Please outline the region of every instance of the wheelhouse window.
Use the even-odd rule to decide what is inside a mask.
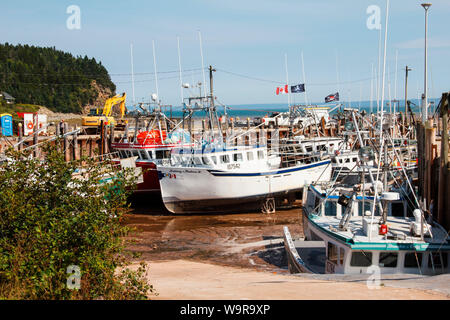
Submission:
[[[428,256],[428,268],[432,269],[434,264],[434,268],[438,271],[442,268],[447,268],[448,264],[448,253],[446,252],[430,252]]]
[[[257,153],[258,155],[258,159],[264,159],[264,151],[259,150]]]
[[[372,202],[370,202],[367,200],[365,200],[364,203],[364,209],[363,206],[363,202],[361,201],[357,203],[358,205],[358,214],[359,216],[363,216],[366,211],[371,211],[372,209]]]
[[[252,161],[254,159],[254,155],[253,152],[247,152],[247,159],[248,161]]]
[[[146,151],[145,150],[141,150],[139,151],[140,155],[140,158],[144,160],[147,160],[148,159],[148,155]]]
[[[405,254],[404,265],[405,268],[417,268],[422,266],[422,253],[412,252]]]
[[[309,153],[313,151],[313,147],[311,146],[306,146],[306,152]]]
[[[327,255],[328,260],[335,264],[339,263],[338,262],[338,247],[332,243],[330,242],[328,242],[328,246]]]
[[[163,159],[164,157],[164,151],[162,150],[156,150],[156,159]]]
[[[371,265],[372,263],[372,253],[370,252],[363,252],[354,251],[352,254],[351,258],[350,265],[354,267],[367,267]]]
[[[211,161],[207,156],[203,156],[202,158],[203,164],[208,165],[212,164],[211,163]]]
[[[336,216],[337,208],[337,203],[335,201],[331,201],[329,200],[325,202],[325,216]]]
[[[403,202],[394,202],[391,204],[391,208],[392,216],[401,217],[405,216],[404,215],[404,206]]]
[[[397,253],[385,252],[381,252],[379,256],[379,265],[380,267],[391,268],[395,268],[397,267],[398,255]]]
[[[211,160],[215,163],[213,164],[217,164],[217,157],[215,156],[211,156]]]
[[[224,163],[229,163],[230,161],[229,155],[222,155],[221,158],[221,162]]]
[[[235,153],[237,154],[233,154],[233,160],[236,162],[241,162],[243,161],[243,157],[241,153]]]
[[[198,165],[202,165],[203,164],[201,158],[199,157],[195,157],[193,158],[194,164]]]
[[[345,264],[344,263],[345,250],[343,248],[339,248],[339,264],[341,265]]]

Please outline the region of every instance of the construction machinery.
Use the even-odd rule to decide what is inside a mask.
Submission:
[[[103,108],[92,108],[87,116],[82,117],[82,125],[87,133],[96,133],[98,129],[101,126],[102,120],[104,125],[113,125],[118,128],[124,127],[127,121],[123,119],[126,112],[125,102],[126,100],[126,92],[121,95],[115,95],[114,97],[107,99]],[[113,114],[113,107],[119,104],[119,108],[120,118],[116,119]]]

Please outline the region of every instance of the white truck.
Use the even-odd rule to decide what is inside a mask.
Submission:
[[[302,129],[317,123],[319,125],[321,122],[322,116],[325,120],[325,124],[328,125],[331,121],[330,112],[335,109],[334,107],[331,111],[329,107],[323,107],[311,106],[305,107],[296,106],[291,108],[291,112],[282,112],[284,113],[275,112],[269,117],[267,116],[261,119],[261,123],[264,123],[264,127],[274,128],[278,122],[278,126],[291,126],[291,120],[290,116],[293,115],[292,124],[293,126]]]

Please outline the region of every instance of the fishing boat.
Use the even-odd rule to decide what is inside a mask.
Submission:
[[[135,125],[135,135],[129,140],[127,134],[117,142],[111,144],[112,149],[118,153],[120,159],[125,159],[131,157],[135,157],[135,166],[142,169],[143,181],[137,184],[136,193],[160,193],[160,185],[156,166],[169,163],[171,150],[177,147],[190,147],[190,135],[185,130],[178,128],[180,124],[173,124],[172,130],[169,130],[170,125],[168,124],[169,120],[158,106],[153,110],[145,114],[147,121],[137,115]],[[141,128],[139,122],[144,125]]]
[[[411,182],[411,172],[407,171],[406,162],[400,161],[401,156],[390,134],[389,128],[380,129],[379,152],[377,158],[371,147],[365,145],[359,131],[357,136],[361,146],[358,152],[357,167],[360,172],[367,172],[370,181],[366,181],[366,174],[361,175],[361,179],[358,184],[333,181],[311,184],[304,190],[302,201],[304,238],[294,241],[287,227],[284,227],[285,247],[291,272],[358,274],[378,272],[382,274],[408,273],[430,275],[450,272],[448,261],[450,257],[450,237],[444,228],[435,221],[429,212],[417,198]],[[395,163],[399,166],[398,170],[391,169]],[[388,154],[389,149],[393,155]]]
[[[426,220],[421,209],[414,209],[411,214],[406,198],[398,192],[382,192],[377,201],[373,195],[365,195],[356,188],[342,188],[331,190],[315,185],[311,185],[304,191],[303,206],[303,222],[305,239],[294,241],[287,227],[284,228],[285,246],[291,272],[358,274],[371,274],[375,265],[382,274],[406,273],[430,275],[450,272],[448,261],[450,257],[450,239],[447,232],[435,221]],[[376,215],[372,216],[370,210],[376,201]]]
[[[312,156],[303,154],[289,155],[289,158],[272,152],[265,146],[250,146],[216,147],[207,146],[196,149],[173,149],[170,166],[158,166],[162,198],[167,209],[174,214],[206,212],[222,212],[238,208],[247,210],[263,208],[264,210],[275,209],[276,202],[290,197],[301,190],[305,184],[314,181],[326,181],[330,179],[331,169],[329,157]]]
[[[206,112],[211,131],[203,136],[194,148],[174,148],[171,153],[170,165],[162,165],[158,167],[163,202],[169,211],[176,214],[190,213],[221,212],[232,210],[246,210],[261,209],[265,212],[273,212],[278,204],[285,199],[295,199],[294,195],[302,189],[305,183],[316,181],[329,181],[331,174],[331,161],[328,156],[319,154],[313,155],[299,151],[294,151],[286,145],[272,143],[269,149],[266,142],[247,140],[247,145],[238,145],[236,137],[229,138],[224,141],[221,131],[219,118],[213,103],[210,97],[192,97],[188,104],[192,106],[192,99],[198,99],[197,107],[190,109],[190,114],[194,110]],[[214,131],[214,125],[217,125],[217,131]],[[246,133],[238,135],[242,137]]]

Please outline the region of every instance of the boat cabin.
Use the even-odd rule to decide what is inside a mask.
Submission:
[[[310,186],[304,189],[303,205],[305,233],[307,240],[316,241],[323,241],[325,248],[325,273],[361,274],[373,272],[374,266],[378,268],[382,274],[408,273],[413,274],[438,274],[450,272],[449,264],[450,254],[450,239],[446,231],[437,223],[425,222],[418,214],[411,218],[408,212],[408,203],[401,197],[395,197],[393,192],[386,193],[386,199],[381,195],[375,206],[375,213],[372,218],[371,212],[374,201],[374,196],[354,195],[350,204],[342,203],[339,195],[334,192],[330,194],[316,186]],[[387,221],[381,221],[380,207],[387,211]],[[423,236],[420,235],[420,223],[423,223]],[[348,217],[344,217],[346,213],[350,213]]]

